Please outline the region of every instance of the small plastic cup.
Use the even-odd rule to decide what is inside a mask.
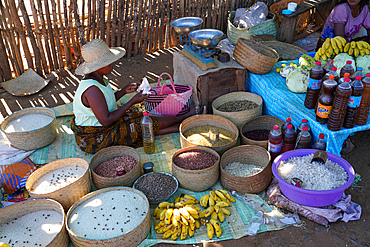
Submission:
[[[153,172],[153,170],[154,164],[151,162],[145,162],[143,165],[144,174],[148,173]]]
[[[288,10],[291,10],[292,12],[296,11],[297,5],[297,3],[293,2],[289,2],[288,5]]]

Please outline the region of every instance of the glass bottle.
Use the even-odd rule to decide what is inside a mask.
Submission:
[[[321,68],[321,63],[320,61],[316,61],[316,65],[310,70],[309,82],[304,103],[304,106],[309,109],[314,109],[318,98],[322,82],[322,80],[324,76],[324,71],[322,67]]]
[[[312,149],[314,149],[326,151],[326,142],[324,141],[325,135],[324,133],[320,133],[319,135],[319,139],[312,145]]]
[[[338,84],[334,79],[334,75],[330,75],[328,80],[324,81],[322,88],[323,88],[323,94],[319,97],[318,101],[318,105],[316,109],[316,122],[317,120],[320,124],[324,124],[327,123],[329,114],[331,110],[335,91]]]
[[[308,129],[305,125],[302,129],[302,133],[301,131],[297,138],[296,143],[295,149],[309,149],[311,146],[311,135],[308,131]]]
[[[143,140],[143,144],[144,152],[148,154],[151,154],[155,152],[154,132],[153,127],[153,122],[151,118],[149,117],[147,112],[143,112],[143,117],[141,121],[142,134]]]
[[[343,66],[340,71],[340,78],[342,78],[343,77],[345,73],[349,73],[351,77],[351,75],[355,72],[353,65],[352,67],[352,61],[348,60],[347,62],[346,60],[346,65]]]
[[[285,132],[283,139],[282,153],[292,150],[294,150],[297,136],[295,131],[293,130],[293,126],[292,124],[288,124],[287,126],[287,130]]]
[[[351,84],[352,90],[352,94],[349,99],[348,103],[347,110],[343,125],[344,128],[353,128],[357,119],[358,111],[359,108],[364,87],[361,80],[361,76],[356,76],[354,81]]]
[[[269,134],[268,146],[268,150],[270,153],[272,162],[278,155],[282,154],[281,153],[282,146],[283,142],[283,139],[282,134],[278,125],[274,125],[273,127],[273,131],[272,129]]]
[[[370,109],[370,73],[367,73],[365,77],[362,80],[363,86],[364,84],[364,89],[358,113],[356,124],[359,125],[364,125],[367,123]]]

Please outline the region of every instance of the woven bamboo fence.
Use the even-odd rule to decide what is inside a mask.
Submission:
[[[180,17],[189,16],[197,16],[203,19],[203,28],[215,28],[226,32],[227,18],[229,12],[238,8],[251,6],[256,0],[0,0],[0,82],[5,81],[20,75],[29,68],[33,68],[39,75],[46,75],[56,70],[65,68],[73,70],[81,61],[80,46],[93,39],[98,38],[105,40],[110,47],[119,46],[124,47],[127,52],[127,57],[151,53],[157,50],[169,48],[176,45],[178,40],[170,25],[171,21]],[[263,0],[269,6],[276,0]]]

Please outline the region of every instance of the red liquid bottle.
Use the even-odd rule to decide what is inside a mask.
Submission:
[[[309,81],[309,85],[308,85],[305,99],[304,106],[309,109],[314,109],[316,105],[320,90],[322,82],[322,80],[324,76],[324,71],[322,67],[321,68],[321,63],[320,61],[316,61],[316,65],[311,69],[310,74]]]
[[[333,59],[329,58],[327,58],[327,62],[323,68],[325,72],[326,73],[330,72],[332,67],[334,67],[333,62],[334,62]]]
[[[351,81],[349,83],[353,82],[352,81],[350,78],[350,74],[349,73],[345,73],[344,76],[345,77],[339,78],[338,83],[339,84],[343,83],[345,78],[347,78]]]
[[[357,67],[356,73],[355,71],[354,73],[351,78],[351,79],[355,79],[356,76],[360,76],[362,80],[362,78],[364,78],[363,68],[361,67]]]
[[[302,121],[300,125],[298,126],[297,131],[297,137],[298,135],[302,130],[302,129],[305,125],[308,129],[308,132],[311,133],[311,129],[307,119],[302,119]]]
[[[340,73],[340,78],[344,77],[345,72],[346,73],[349,73],[350,75],[351,76],[355,71],[354,67],[352,65],[352,61],[348,60],[347,62],[346,60],[346,65],[341,68]]]
[[[287,129],[288,124],[292,124],[293,128],[294,131],[295,129],[294,125],[290,122],[292,121],[291,117],[287,117],[286,121],[281,127],[282,136],[284,137],[285,132]]]
[[[325,135],[322,133],[319,134],[319,139],[312,145],[312,149],[316,149],[326,151],[326,142],[324,141]]]
[[[286,152],[287,151],[294,150],[297,136],[295,130],[294,132],[293,126],[292,124],[288,124],[284,135],[283,142],[282,153]]]
[[[327,80],[328,78],[329,80],[329,75],[334,75],[334,80],[338,82],[339,78],[338,74],[337,73],[337,69],[334,65],[329,72],[324,75],[323,81]]]
[[[282,134],[281,132],[278,125],[274,125],[273,128],[274,129],[270,131],[268,143],[268,150],[270,153],[272,162],[279,154],[280,156],[282,148],[283,140]]]
[[[302,132],[300,132],[300,133],[297,137],[295,149],[309,149],[311,146],[311,135],[308,131],[308,129],[306,126],[302,128]]]
[[[343,125],[344,120],[346,113],[348,102],[350,97],[352,93],[352,88],[350,84],[349,85],[350,80],[349,78],[345,78],[344,82],[338,85],[335,94],[333,102],[331,111],[330,112],[327,124],[328,129],[333,131],[337,131],[341,129]]]
[[[347,110],[343,125],[344,128],[353,128],[357,119],[358,111],[360,104],[364,87],[362,83],[361,78],[360,76],[356,76],[354,81],[351,84],[352,90],[352,94],[349,99],[348,103]]]
[[[362,81],[364,88],[360,105],[358,112],[358,114],[356,124],[359,125],[364,125],[367,123],[369,115],[370,107],[370,73],[367,73],[365,77],[364,77]]]
[[[323,94],[319,97],[318,102],[318,104],[316,110],[316,122],[317,120],[320,124],[324,124],[327,123],[329,114],[331,110],[333,101],[334,99],[334,95],[336,88],[338,84],[334,79],[334,75],[330,75],[328,80],[324,81],[324,82],[322,86],[323,90]]]

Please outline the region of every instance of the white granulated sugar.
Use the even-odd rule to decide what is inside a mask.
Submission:
[[[86,171],[86,169],[82,167],[78,166],[68,166],[66,167],[59,168],[48,173],[44,175],[36,181],[32,188],[32,192],[38,194],[43,194],[52,192],[64,187],[74,182],[80,178]]]
[[[0,226],[0,242],[8,243],[11,246],[47,246],[55,237],[61,230],[63,225],[63,215],[57,211],[51,210],[41,210],[35,212],[24,215]]]
[[[102,240],[117,237],[127,233],[137,227],[143,221],[149,210],[149,206],[142,196],[134,192],[126,190],[113,190],[96,195],[81,204],[72,211],[67,221],[67,223],[72,232],[78,236],[95,240]]]
[[[53,117],[43,114],[29,114],[21,117],[12,121],[6,126],[5,131],[7,133],[16,132],[29,131],[42,128],[43,127],[49,124],[53,121]]]
[[[259,165],[249,164],[243,164],[239,162],[232,162],[234,163],[229,163],[229,164],[225,166],[224,170],[231,175],[239,177],[245,177],[253,175],[263,170],[265,168]]]
[[[281,162],[278,168],[278,173],[283,179],[289,183],[291,183],[292,179],[295,178],[302,180],[302,188],[310,190],[329,190],[337,188],[345,184],[348,180],[348,176],[344,168],[336,163],[328,159],[324,165],[317,162],[310,163],[313,157],[313,154],[305,156],[299,157],[293,157],[285,161],[281,161]]]

